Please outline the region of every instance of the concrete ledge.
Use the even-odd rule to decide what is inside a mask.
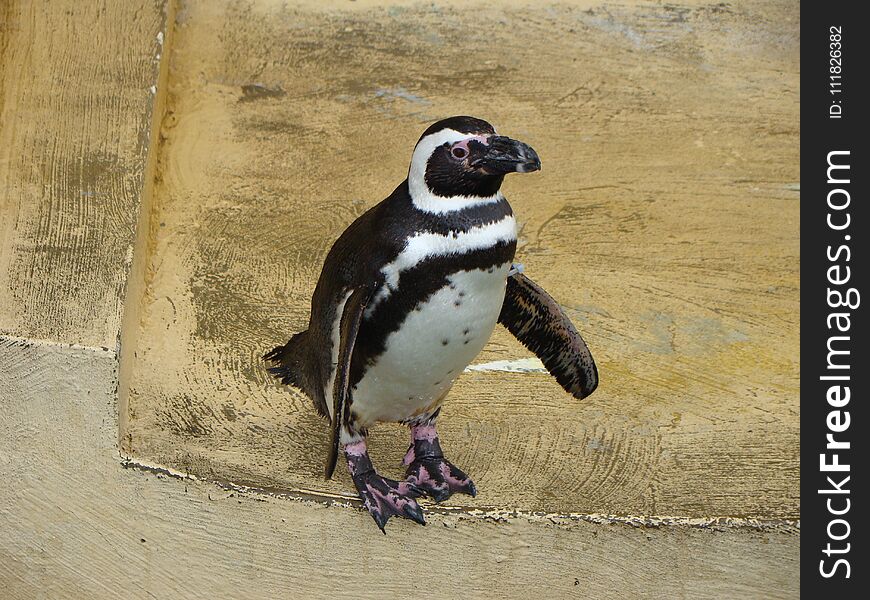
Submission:
[[[369,598],[401,596],[506,598],[542,595],[557,598],[712,598],[735,597],[794,598],[798,592],[799,534],[793,526],[732,527],[726,524],[652,524],[528,515],[427,513],[429,524],[424,530],[409,521],[391,523],[387,537],[372,527],[367,514],[335,504],[219,487],[143,469],[124,469],[116,447],[115,361],[109,352],[0,339],[0,383],[4,392],[0,415],[0,464],[10,483],[0,488],[0,578],[7,598],[202,598],[346,597]]]
[[[136,459],[254,488],[310,491],[333,496],[353,489],[343,468],[334,482],[321,479],[328,430],[301,394],[276,385],[263,370],[262,353],[306,326],[311,295],[324,257],[335,237],[360,213],[389,193],[405,175],[412,146],[429,120],[457,112],[480,114],[536,147],[545,163],[541,174],[505,180],[505,190],[521,225],[518,259],[566,308],[592,347],[602,374],[601,387],[591,398],[577,403],[546,375],[489,370],[460,376],[438,420],[446,453],[478,482],[479,498],[452,498],[460,508],[571,514],[673,515],[701,519],[729,517],[796,520],[799,516],[798,419],[798,193],[798,41],[795,5],[783,2],[672,5],[508,2],[469,5],[390,2],[363,12],[341,2],[289,7],[263,2],[241,5],[191,1],[180,11],[162,131],[136,357],[130,376],[129,422],[123,433],[124,450]],[[400,427],[383,426],[372,430],[372,456],[378,468],[396,477],[408,434]],[[523,360],[529,353],[499,327],[479,361]]]

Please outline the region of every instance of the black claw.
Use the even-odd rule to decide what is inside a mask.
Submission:
[[[377,526],[381,530],[384,535],[386,535],[385,526],[390,516],[386,516],[380,513],[373,512],[369,511],[375,521]]]
[[[404,511],[405,516],[406,516],[417,523],[422,525],[426,525],[422,510],[418,505],[415,507],[408,505]]]
[[[431,497],[437,502],[441,502],[447,500],[451,496],[451,492],[449,488],[443,488],[437,489],[433,488],[430,492]]]
[[[474,481],[469,480],[466,493],[472,497],[476,497],[477,493],[478,493],[477,490],[476,485],[472,482]]]

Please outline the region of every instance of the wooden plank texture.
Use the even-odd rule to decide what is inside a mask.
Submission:
[[[71,0],[0,3],[0,333],[115,349],[119,334],[123,299],[131,262],[150,132],[165,15],[164,0],[81,2]]]
[[[345,3],[293,6],[263,0],[245,3],[190,1],[180,11],[160,158],[141,333],[133,376],[125,448],[135,456],[213,479],[337,495],[352,490],[346,475],[326,484],[320,477],[327,432],[305,398],[269,382],[259,358],[263,351],[305,327],[310,297],[325,253],[342,229],[403,179],[414,142],[429,121],[453,114],[476,114],[536,148],[544,161],[541,174],[510,178],[504,187],[521,224],[519,255],[529,275],[552,293],[575,319],[599,362],[602,386],[588,401],[576,402],[543,375],[484,371],[462,377],[441,414],[442,441],[453,460],[476,479],[481,496],[451,500],[466,510],[486,507],[562,513],[799,518],[798,406],[799,226],[799,15],[796,3],[782,1],[670,4],[643,3],[364,3],[364,11]],[[373,433],[374,459],[388,473],[397,474],[406,433],[386,425]],[[502,330],[481,355],[481,362],[527,357],[527,353]]]

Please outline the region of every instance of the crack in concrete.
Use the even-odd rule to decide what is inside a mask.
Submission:
[[[0,346],[39,347],[67,348],[73,350],[81,350],[93,352],[101,354],[109,354],[115,356],[118,354],[117,348],[113,349],[106,347],[91,346],[73,343],[42,339],[21,337],[4,334],[0,334]]]
[[[434,504],[424,499],[420,502],[429,513],[505,523],[513,519],[520,519],[535,523],[547,523],[568,528],[584,523],[650,528],[677,527],[701,529],[723,532],[733,530],[744,530],[800,536],[800,519],[776,519],[722,516],[698,517],[650,515],[624,515],[589,513],[553,513],[491,507],[473,509],[465,507]],[[126,456],[119,452],[122,467],[170,478],[216,485],[222,489],[236,493],[318,503],[323,505],[362,509],[362,503],[356,494],[338,494],[306,489],[282,489],[268,486],[256,487],[218,479],[206,479],[175,469]]]

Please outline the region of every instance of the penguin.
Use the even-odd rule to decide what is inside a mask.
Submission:
[[[527,144],[498,134],[486,120],[468,116],[456,116],[435,122],[423,132],[414,149],[407,177],[389,196],[359,217],[342,233],[329,251],[313,294],[308,328],[264,355],[269,372],[285,384],[296,387],[310,397],[318,413],[332,424],[325,476],[331,479],[340,453],[344,454],[355,488],[382,533],[390,516],[402,516],[425,525],[424,515],[416,499],[425,495],[440,503],[455,493],[478,494],[472,479],[443,456],[435,423],[451,386],[488,341],[498,322],[538,357],[565,390],[580,400],[598,387],[598,371],[588,347],[557,301],[514,266],[518,227],[512,210],[500,189],[506,174],[536,172],[542,167],[537,153]],[[411,440],[405,459],[406,477],[402,482],[380,476],[374,468],[365,443],[369,428],[379,422],[399,422],[409,427]]]

